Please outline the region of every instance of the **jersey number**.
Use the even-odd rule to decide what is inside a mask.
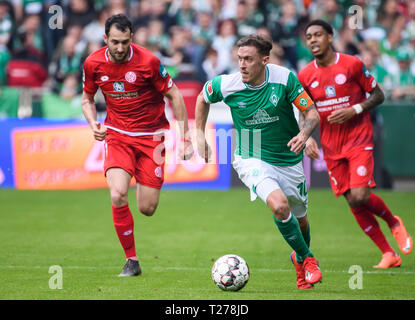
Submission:
[[[299,192],[302,197],[307,196],[307,192],[306,181],[305,181],[301,183],[296,187],[299,189]]]

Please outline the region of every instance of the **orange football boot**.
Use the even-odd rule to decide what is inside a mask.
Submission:
[[[382,255],[382,258],[379,264],[375,266],[372,267],[374,268],[385,269],[395,267],[400,267],[401,265],[401,259],[399,255],[395,253],[391,252],[386,252],[386,253]]]
[[[306,282],[305,277],[305,273],[303,269],[303,265],[297,262],[296,257],[295,251],[293,251],[290,256],[291,261],[295,268],[297,277],[297,282],[296,282],[298,289],[312,289],[313,287],[312,285]]]
[[[305,278],[306,282],[312,285],[318,282],[321,282],[322,278],[322,276],[317,259],[313,257],[306,257],[304,260],[303,265],[303,269],[305,274]]]
[[[404,254],[408,254],[412,251],[413,243],[411,236],[408,233],[400,217],[396,216],[394,217],[399,221],[399,225],[396,226],[391,228],[391,231],[393,235],[397,242],[400,249]]]

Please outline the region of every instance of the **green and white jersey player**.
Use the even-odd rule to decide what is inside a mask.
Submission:
[[[303,152],[306,142],[317,125],[320,119],[313,102],[293,73],[286,68],[268,63],[272,42],[256,34],[242,38],[237,42],[240,71],[234,74],[217,76],[205,84],[197,99],[196,110],[197,141],[199,154],[208,162],[211,153],[205,137],[205,129],[210,104],[222,101],[229,106],[237,134],[234,167],[243,183],[251,190],[251,201],[259,196],[268,206],[273,213],[275,223],[287,242],[295,252],[292,257],[297,273],[297,286],[302,289],[311,288],[313,284],[322,280],[317,261],[309,249],[310,231],[307,215],[307,192],[302,164]],[[293,105],[301,111],[300,126],[296,120],[293,109]]]

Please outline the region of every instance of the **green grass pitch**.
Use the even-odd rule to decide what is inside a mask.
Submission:
[[[162,190],[159,207],[154,217],[145,217],[137,212],[134,188],[130,192],[130,204],[135,220],[135,235],[137,251],[143,271],[142,276],[130,278],[118,278],[125,260],[113,226],[108,190],[64,191],[22,191],[2,189],[0,193],[1,212],[0,217],[0,300],[29,299],[85,300],[96,299],[177,300],[298,300],[321,299],[330,300],[415,299],[415,251],[406,256],[401,253],[402,267],[385,270],[371,268],[380,261],[381,255],[377,248],[359,228],[343,199],[336,199],[330,190],[309,190],[309,217],[311,228],[311,249],[319,260],[324,282],[307,291],[297,290],[295,283],[295,272],[289,258],[290,250],[275,226],[271,214],[262,201],[250,202],[248,189],[234,189],[225,192],[213,191],[182,191]],[[211,268],[215,258],[228,253],[234,253],[243,257],[250,267],[251,277],[245,288],[238,292],[224,292],[217,288],[211,280]],[[415,237],[415,223],[413,207],[414,192],[376,191],[396,214],[401,216],[411,234]],[[48,283],[55,273],[49,273],[51,266],[60,266],[62,271],[62,289],[52,289]],[[355,273],[348,272],[355,264],[363,270],[361,288],[350,288]],[[393,247],[399,250],[385,222],[377,219]]]

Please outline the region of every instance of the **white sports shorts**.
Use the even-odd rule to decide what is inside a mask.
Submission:
[[[240,179],[250,190],[251,201],[254,201],[259,196],[265,203],[269,194],[275,190],[280,189],[287,198],[289,203],[291,212],[298,218],[304,217],[307,213],[308,198],[307,193],[305,177],[303,169],[302,161],[293,166],[275,166],[255,158],[251,158],[243,159],[241,156],[235,155],[235,159],[232,164]]]

